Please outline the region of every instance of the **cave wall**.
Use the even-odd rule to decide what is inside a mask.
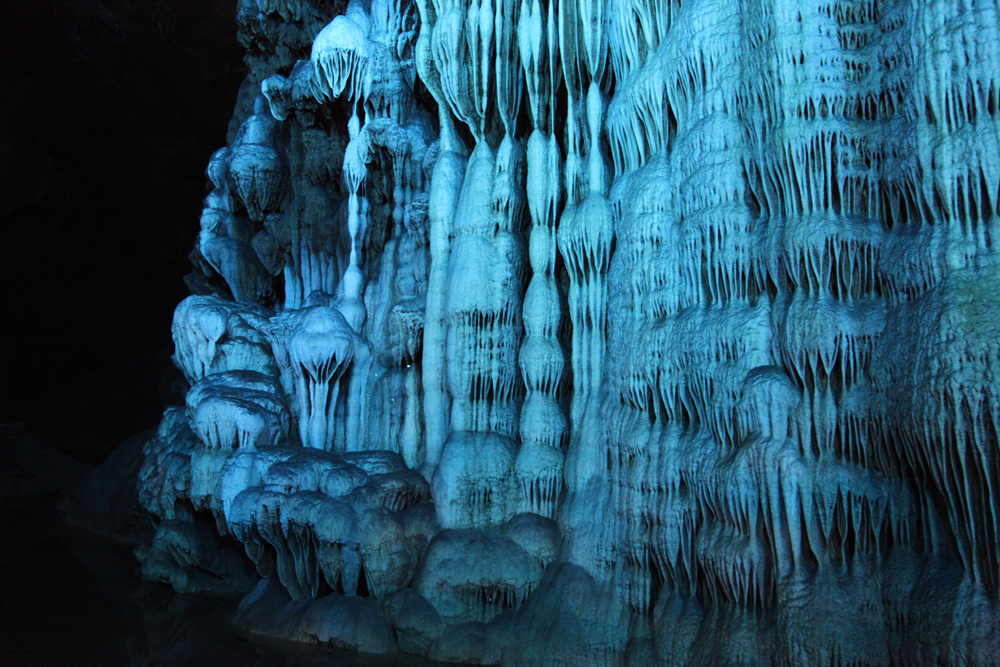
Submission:
[[[249,68],[226,147],[213,154],[188,298],[174,312],[175,361],[191,387],[184,406],[170,409],[146,450],[139,495],[161,526],[141,555],[147,575],[186,590],[251,588],[236,622],[247,631],[377,651],[402,650],[444,660],[511,664],[996,664],[1000,464],[997,437],[997,204],[1000,173],[997,5],[989,2],[827,1],[502,2],[241,0],[237,18]],[[256,569],[216,544],[234,538]]]

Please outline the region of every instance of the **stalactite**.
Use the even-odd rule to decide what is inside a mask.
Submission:
[[[563,213],[558,232],[559,249],[570,276],[568,299],[570,318],[573,324],[572,347],[573,394],[570,415],[570,424],[579,423],[587,401],[600,385],[604,361],[607,296],[607,276],[613,244],[614,232],[612,211],[605,187],[606,167],[600,147],[602,122],[606,105],[603,94],[593,81],[588,92],[587,111],[591,130],[589,164],[589,193],[583,201],[570,203]]]
[[[232,148],[230,159],[230,174],[240,200],[253,221],[261,223],[267,213],[280,209],[287,193],[287,164],[276,145],[280,140],[279,124],[265,109],[265,100],[259,97],[255,103],[254,114],[244,123]]]
[[[519,145],[506,141],[495,154],[486,144],[480,144],[470,159],[456,215],[456,234],[449,273],[449,304],[448,375],[452,398],[451,423],[453,429],[461,431],[495,431],[511,437],[517,433],[520,386],[516,363],[522,325],[520,308],[523,280],[523,250],[520,229],[525,207],[524,194],[519,182],[523,180],[524,158]]]
[[[324,306],[316,306],[300,310],[286,344],[288,353],[287,366],[281,370],[294,378],[294,392],[299,400],[298,425],[300,439],[303,446],[326,450],[334,450],[334,436],[339,405],[341,380],[354,360],[356,350],[355,335],[350,325],[340,312]]]
[[[531,279],[525,294],[522,315],[525,331],[524,342],[519,352],[519,363],[526,392],[520,420],[521,445],[516,464],[516,472],[522,495],[522,509],[546,516],[554,516],[562,486],[563,452],[568,434],[568,424],[560,403],[565,363],[559,332],[562,322],[562,303],[556,277],[557,227],[562,200],[562,162],[559,145],[551,133],[553,120],[551,112],[560,81],[561,70],[558,66],[558,45],[555,34],[554,3],[546,3],[545,12],[537,1],[529,8],[526,2],[521,10],[520,47],[534,129],[527,142],[527,201],[532,223],[529,240]]]

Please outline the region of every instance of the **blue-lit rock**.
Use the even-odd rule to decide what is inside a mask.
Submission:
[[[192,386],[187,412],[169,410],[141,470],[140,499],[162,526],[145,571],[181,586],[207,543],[201,533],[177,527],[200,512],[239,541],[265,582],[243,602],[238,624],[249,631],[378,651],[399,649],[441,659],[514,665],[791,665],[998,664],[1000,569],[1000,298],[996,240],[1000,191],[1000,22],[994,2],[625,0],[446,2],[438,0],[242,1],[239,16],[256,107],[235,113],[242,128],[231,146],[214,155],[193,284],[213,293],[184,300],[174,317],[175,360]],[[245,589],[230,562],[204,557],[203,569]]]

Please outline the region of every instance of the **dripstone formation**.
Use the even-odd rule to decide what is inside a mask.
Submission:
[[[239,25],[249,67],[226,146],[214,154],[189,289],[174,318],[175,360],[190,385],[185,405],[170,409],[144,454],[139,496],[159,526],[154,540],[139,550],[145,574],[182,590],[247,591],[235,622],[248,632],[378,652],[400,650],[443,660],[511,665],[988,665],[1000,662],[1000,335],[1000,8],[983,0],[239,0]]]

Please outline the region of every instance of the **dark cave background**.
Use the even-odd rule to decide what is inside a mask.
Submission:
[[[0,566],[0,667],[75,665],[258,665],[254,652],[228,634],[228,615],[218,611],[219,601],[185,601],[139,578],[131,547],[115,545],[63,524],[58,503],[123,441],[157,424],[164,406],[177,400],[170,328],[174,306],[188,294],[182,277],[192,269],[187,259],[198,231],[202,200],[207,193],[204,169],[212,152],[225,144],[229,120],[246,70],[236,35],[237,0],[3,0],[0,30],[0,264],[5,289],[0,302]],[[127,472],[137,464],[141,438],[123,449],[125,461],[95,484],[128,512]]]
[[[5,273],[0,361],[0,424],[21,424],[45,443],[87,464],[98,464],[124,439],[156,424],[165,403],[172,402],[171,383],[178,377],[171,365],[170,323],[175,305],[187,294],[182,278],[191,268],[187,258],[197,233],[202,199],[207,194],[204,168],[212,152],[225,144],[228,123],[245,70],[236,36],[236,0],[5,0],[0,39],[0,210],[3,234],[1,265]]]

